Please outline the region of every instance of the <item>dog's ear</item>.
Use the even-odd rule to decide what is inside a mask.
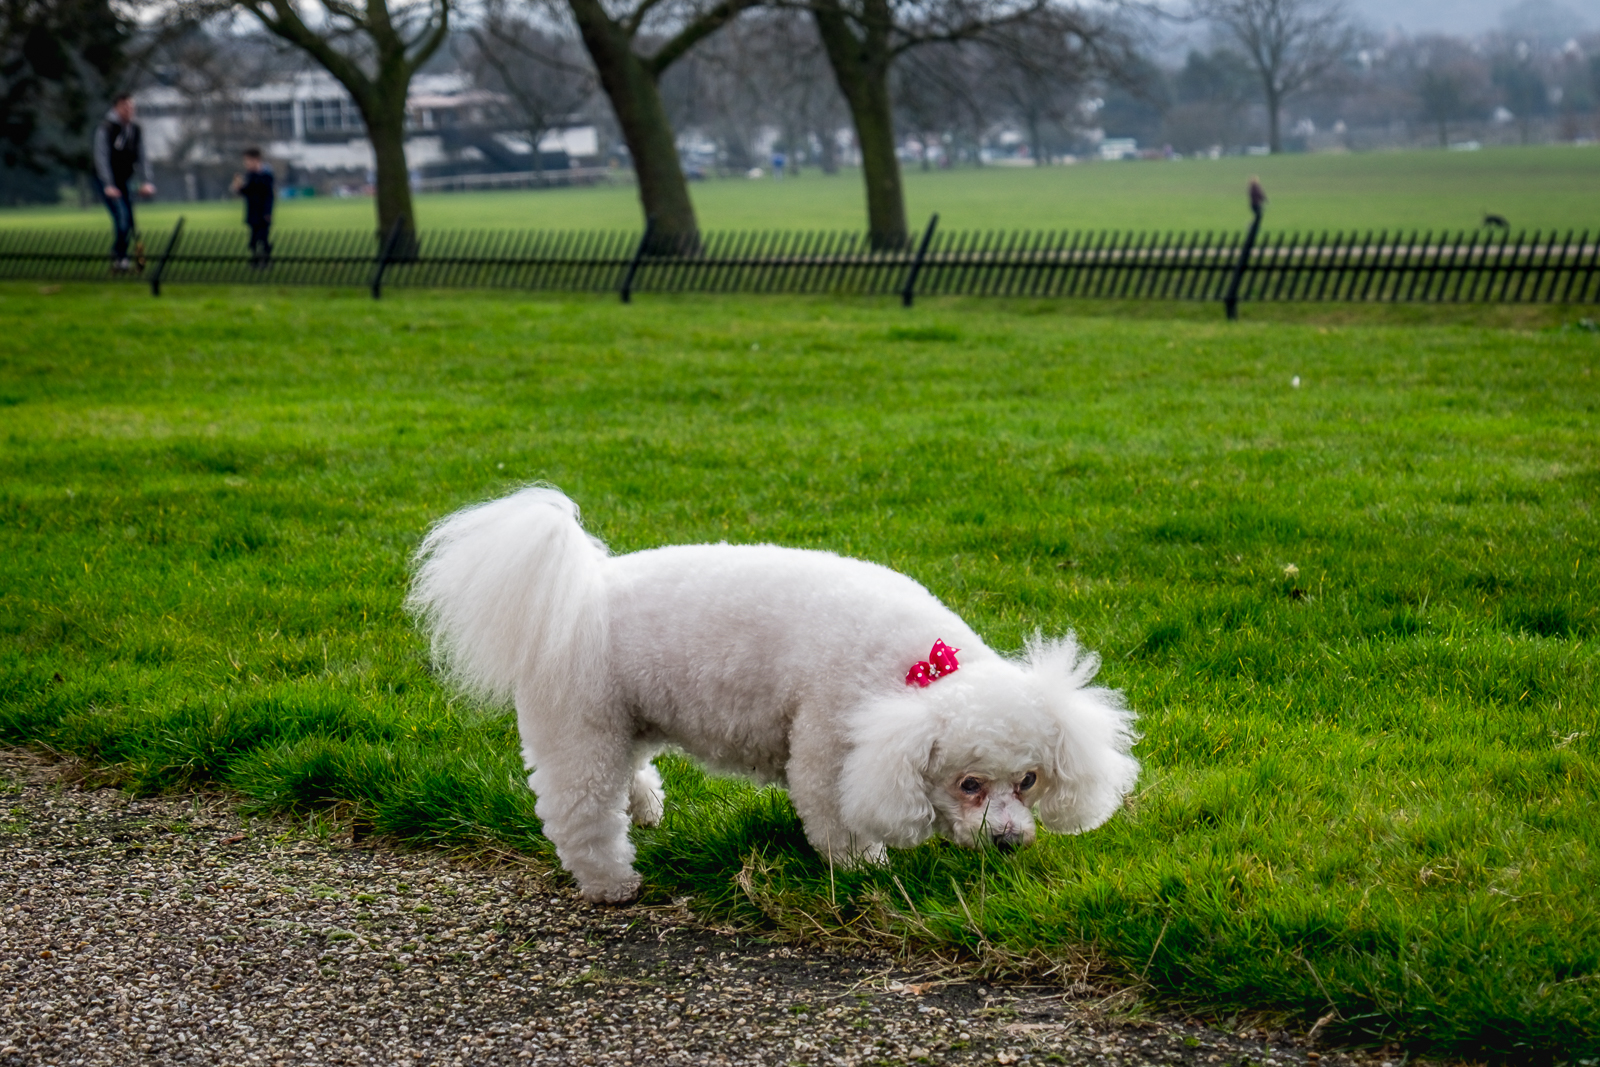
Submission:
[[[1026,645],[1026,664],[1059,728],[1047,790],[1037,807],[1041,824],[1057,832],[1080,832],[1103,824],[1117,809],[1138,778],[1139,764],[1129,753],[1138,736],[1133,727],[1135,714],[1127,708],[1120,692],[1091,684],[1100,664],[1098,656],[1080,649],[1073,634],[1047,641],[1036,633]]]
[[[938,735],[936,717],[926,702],[911,695],[873,700],[857,711],[851,749],[845,760],[840,777],[840,812],[847,827],[865,843],[880,842],[896,847],[912,847],[934,835],[935,810],[929,795],[928,772]]]

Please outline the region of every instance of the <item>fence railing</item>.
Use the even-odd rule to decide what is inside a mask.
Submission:
[[[276,233],[271,260],[251,260],[244,228],[197,230],[145,231],[136,244],[135,269],[121,275],[110,272],[109,233],[70,230],[46,231],[0,230],[0,278],[51,280],[144,280],[161,264],[158,284],[200,283],[347,286],[422,288],[495,288],[589,292],[679,292],[892,295],[966,295],[1220,301],[1241,259],[1242,233],[988,232],[936,231],[933,225],[902,249],[872,249],[863,234],[813,232],[707,233],[691,251],[660,255],[635,232],[422,231],[411,242],[380,240],[370,232],[288,231]],[[1311,234],[1264,231],[1243,266],[1240,301],[1600,303],[1600,233],[1477,231],[1452,233],[1355,232]]]

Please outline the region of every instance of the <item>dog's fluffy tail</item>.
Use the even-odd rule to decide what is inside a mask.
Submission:
[[[556,488],[533,485],[504,498],[465,508],[448,516],[430,530],[415,554],[415,577],[405,604],[430,639],[435,663],[452,683],[475,698],[501,705],[513,700],[561,706],[606,677],[607,620],[604,577],[608,549],[581,528],[577,505]]]

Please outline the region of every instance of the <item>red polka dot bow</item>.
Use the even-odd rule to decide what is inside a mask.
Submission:
[[[955,653],[961,650],[948,647],[942,640],[936,640],[932,647],[928,660],[920,661],[913,665],[906,677],[906,684],[926,688],[934,680],[956,671],[959,666]]]

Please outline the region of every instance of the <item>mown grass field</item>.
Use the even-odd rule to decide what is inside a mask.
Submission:
[[[1245,191],[1249,176],[1260,175],[1269,196],[1268,228],[1293,230],[1474,229],[1487,211],[1503,215],[1518,229],[1600,229],[1595,189],[1600,186],[1600,146],[1486,149],[1475,153],[1434,151],[1105,163],[1046,168],[991,168],[928,172],[906,169],[908,214],[915,229],[938,211],[942,227],[960,229],[1235,230],[1249,222]],[[849,170],[831,178],[809,169],[796,181],[729,179],[695,183],[691,190],[704,229],[865,229],[864,202],[859,174]],[[636,192],[630,183],[613,187],[418,195],[417,222],[424,228],[638,229],[642,223]],[[281,228],[371,228],[375,222],[370,198],[282,201],[275,224]],[[157,229],[184,215],[192,226],[241,225],[242,209],[237,203],[153,203],[138,212],[141,225]],[[0,211],[0,226],[110,228],[106,212],[97,204],[88,209],[70,207]]]
[[[1394,1043],[1414,1052],[1593,1062],[1600,1053],[1600,578],[1600,337],[1561,310],[1520,311],[1496,325],[1453,325],[1439,311],[1256,309],[1231,327],[1207,309],[961,300],[917,305],[833,300],[515,298],[499,294],[397,292],[380,304],[346,293],[177,289],[159,301],[123,289],[0,285],[0,742],[52,746],[139,790],[223,784],[269,810],[323,811],[414,842],[548,853],[518,772],[512,726],[457,705],[438,687],[401,606],[409,554],[430,522],[456,507],[540,478],[567,489],[616,551],[715,539],[829,548],[908,571],[1006,650],[1034,629],[1076,629],[1141,714],[1143,778],[1128,807],[1103,829],[1000,858],[933,845],[894,854],[890,870],[831,872],[807,849],[783,794],[710,778],[670,758],[667,822],[637,836],[650,900],[693,894],[702,911],[812,938],[876,938],[1001,969],[1093,968],[1150,1000],[1222,1019],[1273,1016],[1350,1043]]]

